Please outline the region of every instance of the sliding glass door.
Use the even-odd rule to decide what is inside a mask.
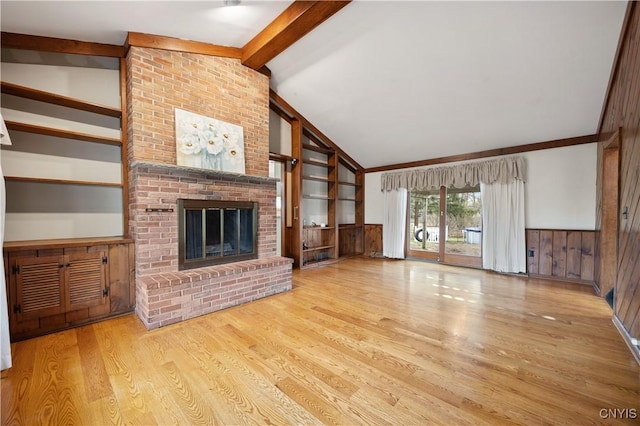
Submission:
[[[430,259],[439,260],[440,256],[440,191],[409,191],[409,226],[407,227],[409,234],[407,240],[409,243],[408,252],[409,256],[416,256]]]
[[[409,195],[408,234],[408,255],[434,260],[439,262],[481,267],[482,228],[481,199],[479,187],[471,187],[460,189],[452,188],[448,189],[443,187],[439,190],[425,191],[411,191]]]

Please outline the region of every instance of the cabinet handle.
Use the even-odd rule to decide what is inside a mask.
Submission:
[[[295,206],[294,209],[294,218],[293,218],[296,222],[298,219],[298,211],[299,207],[297,206]]]

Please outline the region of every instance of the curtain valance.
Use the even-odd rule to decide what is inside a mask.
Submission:
[[[491,184],[496,182],[504,184],[517,180],[525,180],[525,161],[523,156],[515,156],[479,162],[466,163],[453,166],[413,169],[397,172],[383,173],[381,185],[382,191],[387,191],[402,188],[411,190],[437,189],[443,186],[460,188],[477,185],[481,182],[485,184]]]

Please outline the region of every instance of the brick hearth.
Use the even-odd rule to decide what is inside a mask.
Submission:
[[[148,329],[152,329],[255,300],[291,289],[291,258],[274,257],[202,268],[174,273],[155,273],[139,276],[136,281],[136,289],[137,299],[136,312]]]

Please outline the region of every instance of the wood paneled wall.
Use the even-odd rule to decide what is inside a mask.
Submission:
[[[608,95],[603,112],[600,133],[605,134],[620,129],[619,207],[618,252],[617,272],[616,277],[614,313],[625,329],[633,337],[640,338],[640,172],[640,8],[636,1],[628,4],[626,26],[623,27],[616,63],[613,70]],[[602,164],[603,147],[599,147],[599,164]],[[599,194],[602,190],[602,177],[600,173],[598,183]],[[599,224],[603,218],[598,217]],[[597,214],[601,214],[600,207]]]
[[[347,225],[341,225],[339,228],[339,257],[357,255],[363,254],[363,226]]]
[[[382,256],[383,251],[382,230],[382,224],[364,224],[365,236],[365,242],[364,253],[366,256],[375,257]]]
[[[530,276],[539,276],[576,281],[593,284],[594,276],[594,265],[595,231],[534,229],[526,229],[527,247],[527,271]]]

